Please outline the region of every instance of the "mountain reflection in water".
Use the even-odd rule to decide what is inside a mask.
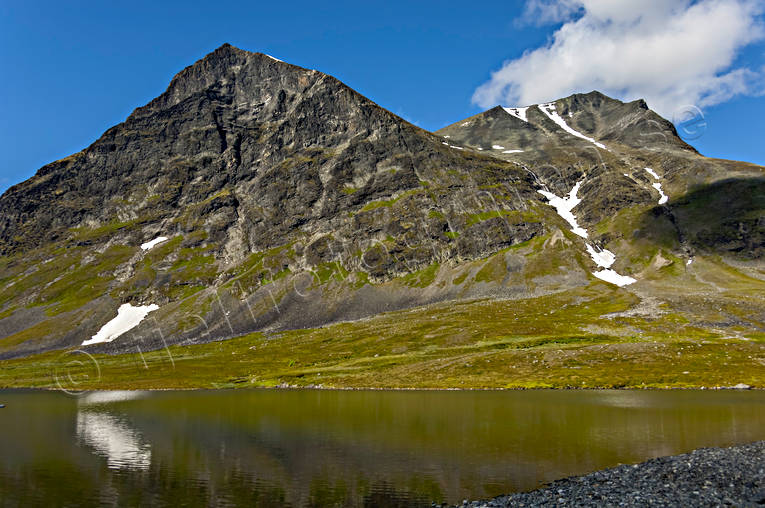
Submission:
[[[93,448],[96,453],[106,458],[109,468],[123,468],[148,469],[151,463],[151,446],[143,441],[139,432],[130,426],[129,421],[120,415],[111,413],[110,403],[137,399],[144,396],[144,392],[120,391],[122,392],[96,392],[87,394],[78,400],[78,406],[76,432],[79,441],[83,444]]]
[[[430,506],[431,501],[454,503],[528,489],[558,478],[706,446],[720,446],[765,439],[765,392],[625,391],[420,392],[276,390],[182,392],[94,392],[77,399],[58,392],[2,391],[7,407],[0,415],[0,505],[92,505],[281,506],[304,507],[337,506]]]

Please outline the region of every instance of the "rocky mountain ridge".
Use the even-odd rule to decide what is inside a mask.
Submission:
[[[235,337],[257,330],[273,333],[289,328],[313,327],[441,301],[483,298],[532,298],[602,283],[593,274],[606,269],[637,281],[621,291],[653,298],[665,280],[688,276],[678,268],[707,255],[711,261],[706,268],[721,287],[739,282],[718,281],[720,271],[739,270],[733,278],[755,286],[763,279],[762,167],[704,158],[679,138],[673,126],[638,101],[625,104],[593,91],[523,110],[497,107],[431,134],[402,120],[330,76],[284,63],[271,57],[225,45],[178,74],[163,93],[83,151],[43,167],[33,178],[9,189],[0,199],[0,358],[78,346],[95,336],[123,305],[158,306],[140,325],[108,342],[89,345],[88,350],[115,353]],[[587,235],[586,241],[560,210],[568,210]],[[565,207],[550,207],[555,197],[567,202]],[[714,221],[704,216],[720,212]]]

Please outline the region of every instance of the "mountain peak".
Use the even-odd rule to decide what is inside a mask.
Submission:
[[[213,59],[226,58],[234,56],[263,55],[261,53],[251,52],[234,46],[227,42],[226,42],[196,62],[197,63],[207,60]]]
[[[136,110],[133,115],[141,116],[169,108],[195,94],[211,89],[221,90],[226,89],[228,93],[236,93],[238,88],[237,83],[241,82],[243,74],[249,76],[251,81],[265,81],[282,79],[287,75],[294,75],[306,70],[299,67],[287,64],[267,54],[240,49],[228,43],[225,43],[216,49],[182,70],[174,76],[165,92],[147,105]]]
[[[509,149],[495,154],[503,158],[516,159],[521,152],[537,152],[542,157],[548,157],[552,145],[598,147],[617,144],[629,150],[640,149],[650,146],[696,152],[679,137],[673,124],[652,111],[643,99],[626,102],[612,98],[596,90],[585,93],[577,93],[545,103],[530,105],[521,108],[497,106],[472,117],[456,122],[436,132],[443,136],[448,136],[453,142],[482,151],[498,145]]]
[[[228,62],[235,61],[239,59],[250,59],[267,58],[268,61],[283,62],[265,53],[245,50],[232,45],[226,42],[194,63],[191,67],[204,62],[219,61]]]

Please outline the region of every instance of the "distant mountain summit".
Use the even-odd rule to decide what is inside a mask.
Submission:
[[[726,271],[733,259],[744,277],[759,277],[763,247],[762,167],[704,158],[679,138],[673,126],[638,101],[625,104],[595,92],[523,108],[497,107],[431,134],[410,124],[330,76],[225,44],[175,76],[165,92],[106,132],[86,150],[42,167],[34,177],[9,189],[0,199],[0,358],[87,344],[88,350],[120,352],[229,338],[252,332],[314,326],[442,301],[482,298],[531,298],[601,284],[622,287],[639,299],[685,283],[687,263],[704,258],[699,270],[706,274]]]
[[[643,100],[624,103],[595,91],[585,94],[576,94],[550,103],[519,107],[496,107],[446,127],[436,132],[451,144],[491,155],[527,169],[534,168],[535,174],[541,183],[566,194],[584,174],[577,209],[580,220],[589,225],[596,225],[627,207],[666,203],[670,196],[683,196],[695,189],[726,179],[761,177],[761,169],[754,165],[705,158],[679,137],[674,126],[651,110]],[[732,209],[758,207],[746,197],[730,195],[720,200],[730,199]],[[706,241],[697,242],[696,248],[715,248],[720,246]],[[681,225],[672,216],[673,227],[696,227],[691,223]],[[749,231],[759,231],[760,225],[750,224]],[[672,213],[672,207],[665,207],[662,213]],[[750,252],[751,256],[758,257],[762,251]],[[680,239],[687,236],[678,231]]]
[[[506,107],[498,106],[480,114],[441,129],[438,133],[448,135],[458,141],[488,150],[494,145],[507,146],[506,150],[547,149],[554,147],[582,146],[586,142],[599,148],[609,144],[639,149],[654,148],[696,151],[680,139],[673,125],[649,109],[644,99],[626,103],[610,98],[596,91],[585,94],[578,94],[546,104],[539,104],[522,107]],[[502,156],[505,151],[501,150],[495,154]]]

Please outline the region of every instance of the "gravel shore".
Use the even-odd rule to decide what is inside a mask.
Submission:
[[[624,506],[686,507],[709,506],[765,507],[765,440],[755,443],[727,448],[702,448],[687,454],[653,459],[637,465],[624,465],[578,477],[572,477],[556,481],[543,488],[534,491],[497,497],[493,500],[466,502],[461,506],[477,508],[502,507],[572,506],[581,507]]]

